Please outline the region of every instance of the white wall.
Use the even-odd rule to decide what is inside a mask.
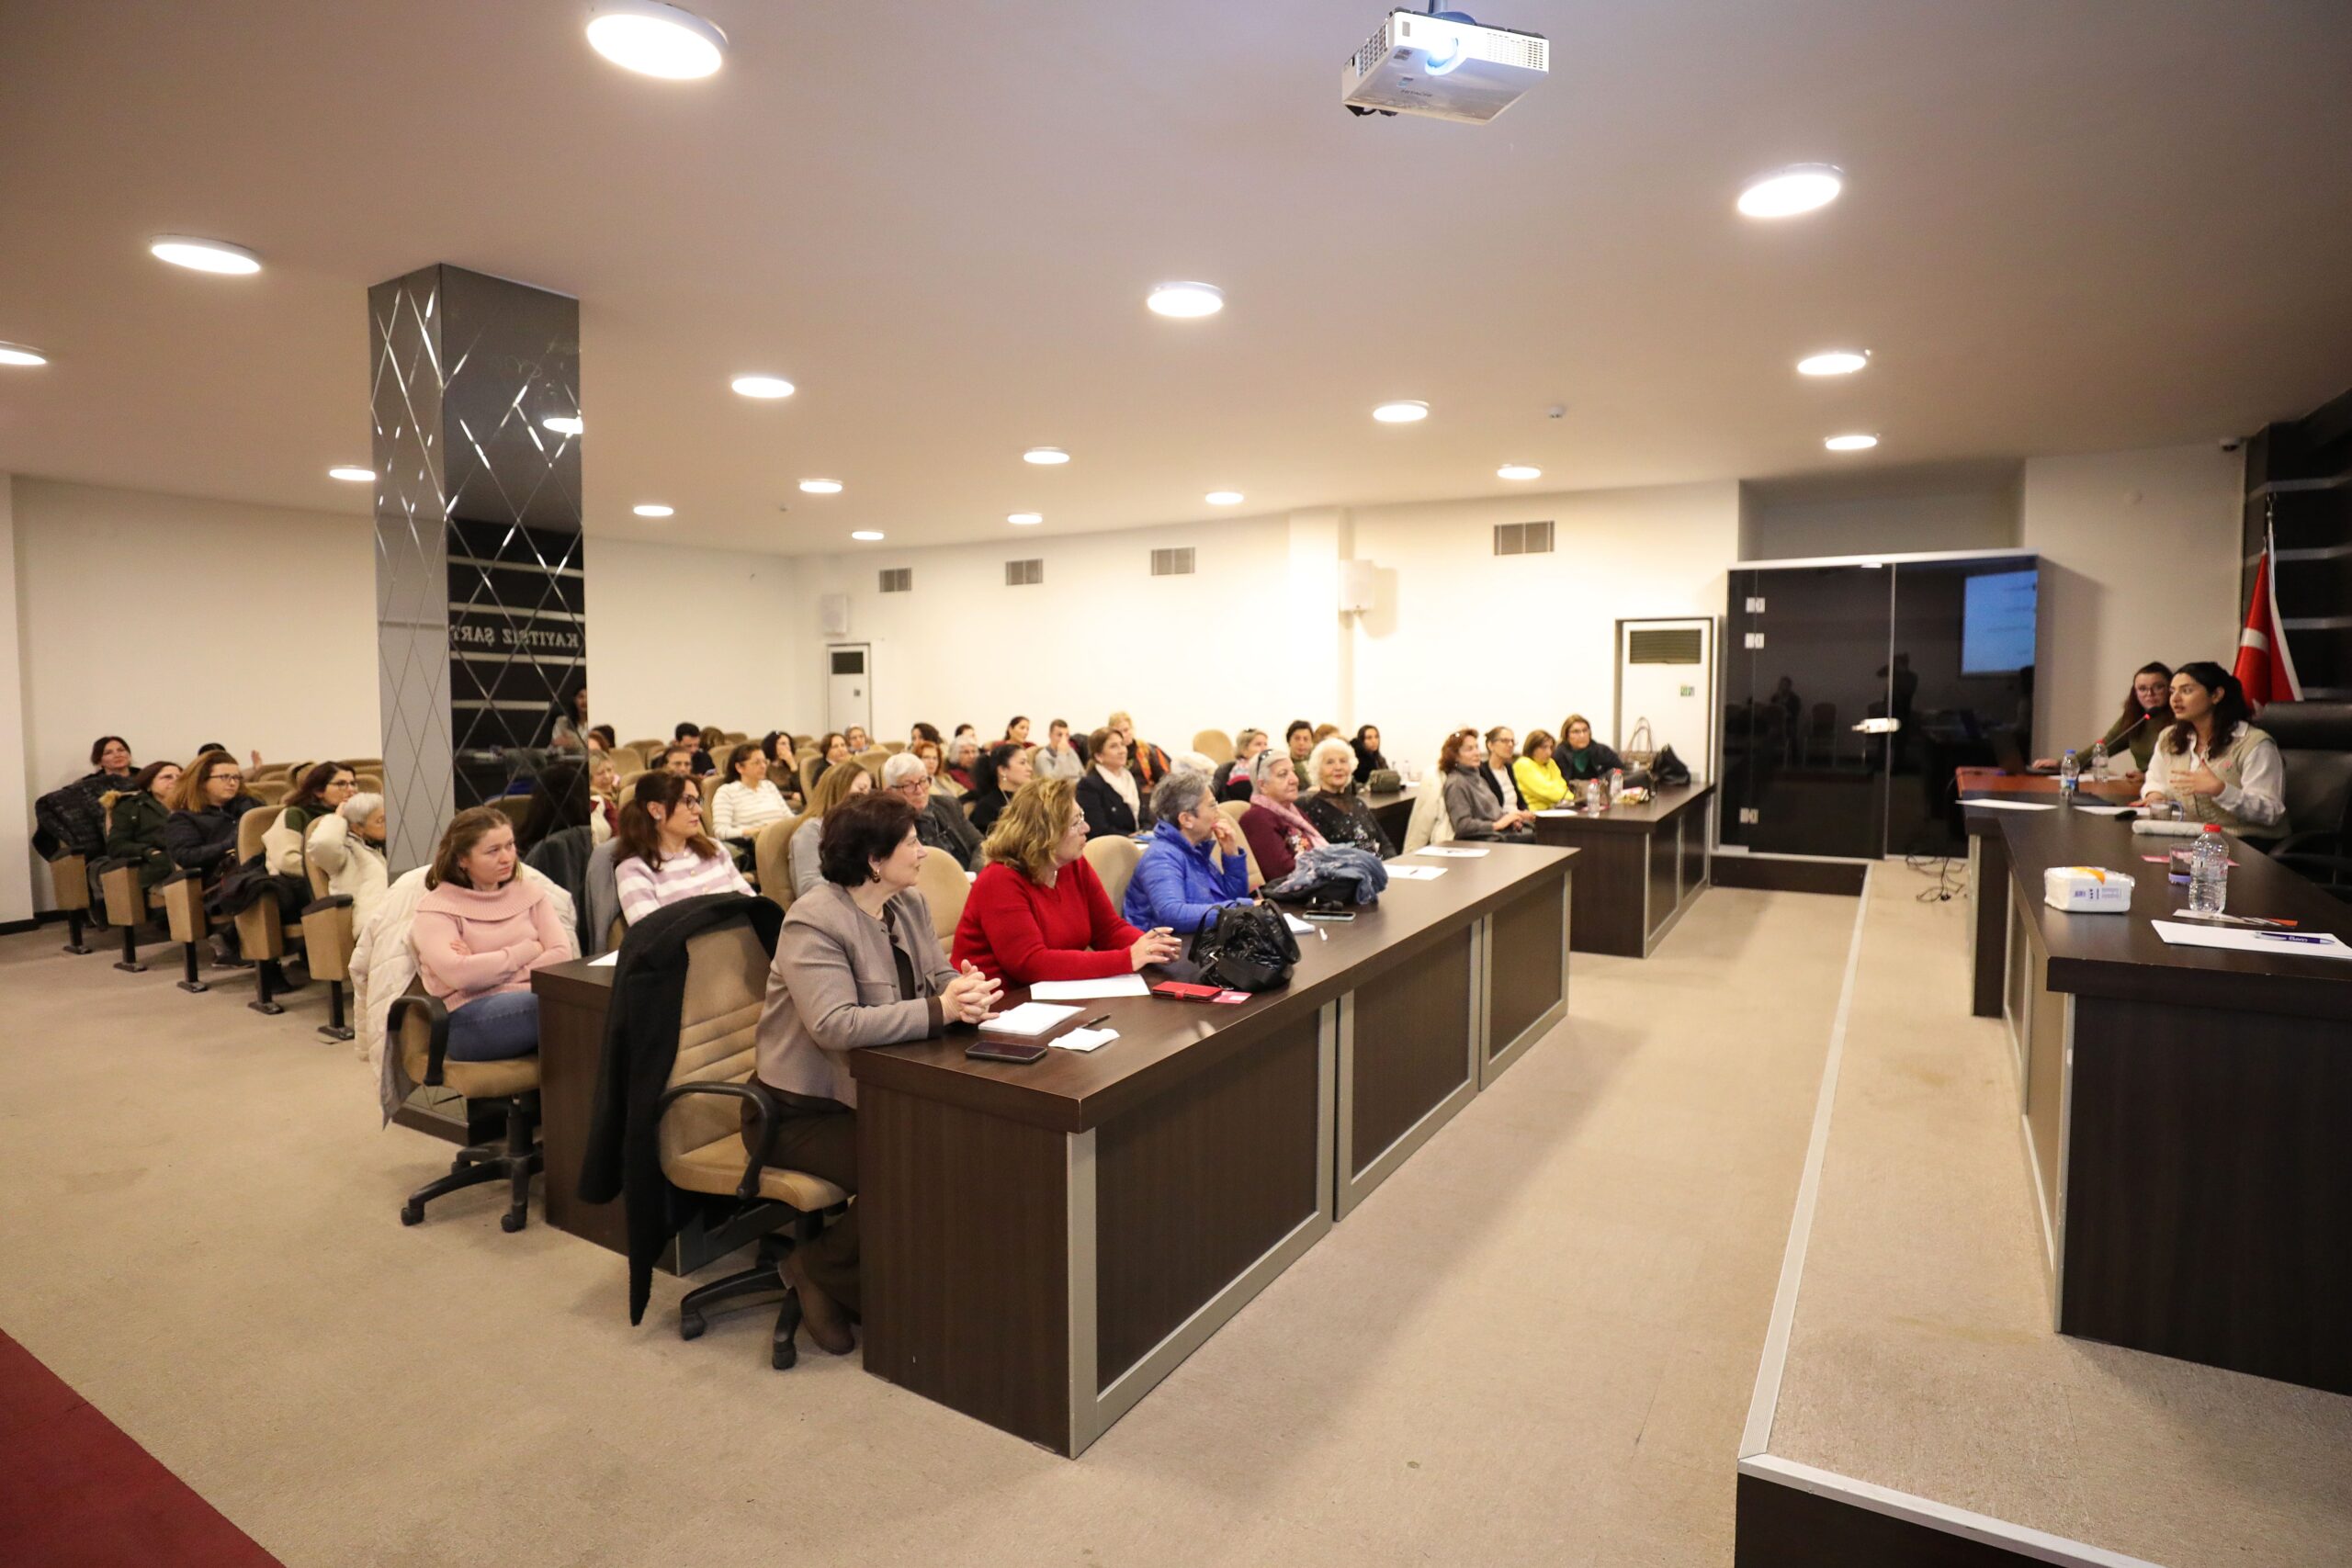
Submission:
[[[24,689],[22,660],[22,610],[17,570],[12,479],[0,471],[0,736],[23,733]],[[0,853],[0,923],[28,919],[33,914],[34,859],[28,852]],[[29,768],[0,768],[0,823],[29,823]]]
[[[2020,530],[2018,496],[2014,487],[1841,499],[1776,500],[1750,495],[1742,524],[1742,558],[1750,560],[1807,558],[1875,552],[1891,553],[2002,549],[2018,547]]]
[[[2154,659],[2173,666],[2196,658],[2233,663],[2239,622],[2238,584],[2243,484],[2243,457],[2204,443],[2184,446],[2029,459],[2025,467],[2021,543],[2042,555],[2045,668],[2038,672],[2037,700],[2044,747],[2087,744],[2104,730],[2129,691],[2132,671]]]
[[[800,733],[821,726],[821,682],[809,635],[814,624],[814,585],[821,568],[811,559],[590,537],[585,549],[591,717],[614,726],[621,740],[669,735],[682,719],[757,736],[778,727]]]

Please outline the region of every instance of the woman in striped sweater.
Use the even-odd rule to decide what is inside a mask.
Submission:
[[[632,786],[631,798],[620,812],[615,874],[623,916],[632,925],[663,906],[705,894],[752,892],[726,852],[704,832],[699,784],[666,771],[643,773]]]

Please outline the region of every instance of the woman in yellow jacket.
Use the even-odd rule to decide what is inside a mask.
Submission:
[[[1555,761],[1555,741],[1548,732],[1538,728],[1528,736],[1525,746],[1512,765],[1512,779],[1527,808],[1539,811],[1558,807],[1569,794],[1570,787]]]

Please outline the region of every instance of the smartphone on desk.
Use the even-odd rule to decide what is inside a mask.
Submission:
[[[1010,1041],[995,1041],[983,1038],[970,1044],[965,1054],[968,1059],[1007,1062],[1017,1065],[1031,1065],[1046,1056],[1049,1048],[1046,1045]]]
[[[1309,908],[1299,911],[1301,918],[1309,921],[1333,923],[1351,922],[1358,918],[1354,910],[1320,910]]]

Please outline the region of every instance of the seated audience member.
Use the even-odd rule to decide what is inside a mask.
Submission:
[[[1284,734],[1285,747],[1295,770],[1303,771],[1306,765],[1315,743],[1313,725],[1305,718],[1295,719],[1286,727]]]
[[[587,689],[584,684],[573,692],[571,703],[560,709],[555,721],[549,745],[554,750],[578,752],[586,750],[586,737],[589,729]]]
[[[348,765],[328,760],[309,768],[282,803],[284,814],[278,824],[281,830],[290,829],[297,834],[297,844],[311,820],[334,813],[357,790],[356,773]],[[272,864],[274,873],[300,873],[299,848],[293,864]]]
[[[864,727],[853,724],[849,726],[844,735],[844,739],[853,756],[858,755],[870,749],[872,744],[869,735]]]
[[[1216,769],[1212,776],[1214,785],[1220,800],[1248,800],[1253,787],[1251,777],[1255,762],[1268,746],[1269,740],[1265,731],[1252,728],[1244,728],[1237,732],[1235,758]]]
[[[952,757],[953,742],[968,738],[973,739],[977,745],[978,738],[977,727],[967,722],[957,725],[949,739],[949,750]]]
[[[767,1146],[751,1150],[766,1164],[809,1173],[854,1193],[857,1190],[856,1088],[848,1053],[939,1037],[949,1024],[976,1024],[990,1015],[1001,987],[975,969],[951,967],[917,884],[922,855],[911,808],[896,795],[883,794],[841,802],[827,816],[818,854],[822,881],[796,897],[781,926],[756,1038],[756,1077],[783,1111],[769,1125]],[[813,1340],[831,1354],[847,1354],[856,1343],[850,1321],[862,1308],[856,1204],[815,1237],[791,1247],[779,1269]],[[743,1134],[749,1146],[757,1122],[746,1111]]]
[[[955,933],[953,960],[1013,985],[1028,986],[1039,980],[1103,979],[1175,958],[1182,944],[1167,931],[1139,931],[1117,916],[1092,866],[1081,857],[1089,835],[1069,781],[1042,778],[1016,792],[987,840],[987,864],[975,881]]]
[[[1465,728],[1449,738],[1441,750],[1439,762],[1443,801],[1454,837],[1474,840],[1532,836],[1532,815],[1524,811],[1505,811],[1487,784],[1483,771],[1485,750],[1476,730]]]
[[[1357,846],[1385,861],[1397,853],[1355,786],[1354,772],[1362,755],[1350,742],[1336,739],[1318,743],[1310,754],[1310,768],[1318,787],[1301,799],[1298,808],[1328,842]],[[1275,877],[1265,866],[1261,856],[1261,871],[1270,882]]]
[[[156,886],[175,868],[166,845],[165,828],[174,807],[169,804],[184,772],[175,761],[153,762],[131,777],[126,789],[104,793],[99,798],[107,815],[105,852],[109,858],[136,860],[141,890]]]
[[[1030,721],[1025,716],[1016,716],[1007,722],[1002,740],[1023,748],[1028,747],[1031,726]]]
[[[122,791],[131,787],[137,770],[131,750],[120,736],[105,736],[95,742],[90,750],[91,773],[79,781],[93,798],[107,791]]]
[[[590,739],[601,743],[601,749],[609,753],[618,749],[616,728],[608,724],[600,723],[593,727],[589,732]]]
[[[990,830],[1013,795],[1032,781],[1035,772],[1023,744],[1008,740],[992,748],[988,758],[990,785],[978,792],[969,803],[969,818],[973,828],[985,836]]]
[[[1367,784],[1372,773],[1378,771],[1392,771],[1392,766],[1381,751],[1381,737],[1377,727],[1368,724],[1360,727],[1351,744],[1353,759],[1353,779],[1359,785]]]
[[[1516,757],[1516,739],[1514,731],[1508,726],[1496,726],[1485,733],[1487,761],[1481,765],[1480,773],[1489,791],[1494,794],[1506,812],[1520,811],[1525,807],[1517,787],[1512,769]]]
[[[519,863],[510,820],[492,806],[460,811],[450,823],[424,880],[425,889],[416,907],[412,937],[423,986],[448,1010],[447,1056],[455,1061],[488,1061],[530,1055],[537,1046],[538,1010],[530,979],[532,972],[572,958],[572,941],[547,885],[517,874]]]
[[[712,771],[714,762],[703,741],[704,728],[691,721],[682,721],[673,729],[673,745],[683,745],[688,749],[690,757],[690,776],[699,777]]]
[[[706,727],[700,737],[700,743],[697,750],[695,777],[705,777],[716,773],[728,746],[724,731],[714,727]]]
[[[1136,781],[1128,770],[1125,737],[1107,727],[1092,733],[1088,749],[1092,759],[1086,774],[1076,786],[1076,797],[1088,823],[1090,838],[1136,833],[1142,812],[1142,798]]]
[[[197,754],[199,758],[207,753],[213,752],[233,755],[232,749],[221,743],[208,742],[200,745],[197,750]],[[261,754],[255,750],[249,752],[249,766],[257,769],[262,765]]]
[[[912,750],[919,743],[926,741],[936,747],[942,743],[943,738],[936,727],[926,722],[918,721],[911,728],[907,750]]]
[[[1597,777],[1605,781],[1611,772],[1626,766],[1620,756],[1605,743],[1595,739],[1589,721],[1581,715],[1570,714],[1562,725],[1562,741],[1554,757],[1565,780],[1572,784]]]
[[[609,840],[616,832],[618,811],[618,774],[608,754],[593,750],[589,766],[591,846]]]
[[[1086,762],[1071,741],[1069,724],[1065,719],[1056,718],[1050,721],[1047,741],[1035,751],[1032,761],[1037,776],[1046,778],[1058,778],[1073,784],[1084,776]]]
[[[517,854],[526,857],[541,841],[573,827],[592,826],[594,806],[589,767],[584,761],[555,761],[541,770],[531,784],[527,807],[516,829]]]
[[[1301,779],[1287,754],[1280,754],[1260,772],[1254,782],[1250,806],[1241,814],[1239,826],[1256,857],[1261,878],[1270,884],[1290,874],[1298,856],[1309,849],[1323,847],[1328,840],[1298,808]]]
[[[978,777],[979,753],[977,739],[970,735],[959,733],[946,747],[945,776],[956,785],[958,799],[980,787]]]
[[[389,880],[385,847],[388,827],[382,796],[370,793],[355,793],[307,836],[309,861],[327,877],[329,896],[351,897],[355,931],[363,930],[386,891]]]
[[[810,773],[811,786],[821,782],[827,772],[838,764],[851,761],[854,754],[849,746],[846,736],[840,732],[828,732],[820,743],[818,759]]]
[[[1315,744],[1320,744],[1323,740],[1339,737],[1341,732],[1336,724],[1325,723],[1316,726],[1312,733],[1312,738]]]
[[[1151,807],[1157,825],[1131,878],[1122,909],[1128,924],[1142,930],[1162,927],[1187,935],[1197,932],[1220,907],[1249,902],[1249,866],[1238,829],[1219,807],[1206,775],[1188,771],[1170,774],[1155,790]]]
[[[769,777],[769,761],[756,744],[745,743],[733,747],[728,753],[726,766],[727,782],[719,784],[711,801],[709,829],[720,841],[749,843],[765,827],[790,815],[782,793]]]
[[[1556,744],[1548,731],[1539,728],[1529,735],[1524,751],[1512,765],[1512,775],[1524,806],[1532,811],[1550,810],[1560,806],[1569,793],[1569,785],[1554,758]]]
[[[669,747],[663,753],[658,765],[659,770],[681,777],[695,777],[695,748],[681,743]]]
[[[862,764],[834,769],[812,789],[808,811],[789,837],[788,852],[794,897],[798,897],[818,886],[820,877],[820,863],[822,821],[831,811],[854,796],[870,792],[875,788],[872,775]]]
[[[940,743],[927,740],[914,743],[904,754],[915,756],[922,761],[930,778],[933,794],[952,802],[960,798],[962,792],[943,772],[944,752]]]
[[[2160,735],[2152,751],[2142,796],[2143,803],[2177,802],[2188,820],[2217,824],[2245,839],[2258,841],[2282,838],[2291,829],[2283,795],[2283,763],[2275,739],[2252,724],[2252,711],[2237,681],[2215,662],[2199,660],[2185,663],[2172,674],[2168,703],[2175,720]]]
[[[883,788],[905,800],[917,813],[918,840],[928,849],[947,853],[961,868],[971,870],[981,843],[981,834],[957,802],[936,790],[922,761],[904,751],[888,759],[882,767]]]
[[[704,832],[699,783],[663,773],[640,775],[620,817],[615,863],[617,896],[625,919],[634,924],[662,907],[705,894],[752,893],[729,855]]]
[[[2123,701],[2120,714],[2096,743],[2105,745],[2112,766],[2121,764],[2121,748],[2130,751],[2132,773],[2143,775],[2148,770],[2158,736],[2174,722],[2170,702],[2170,685],[2174,671],[2160,662],[2150,662],[2135,671],[2131,693]],[[2060,765],[2055,758],[2041,758],[2032,764],[2036,769],[2055,770]],[[2078,760],[2087,773],[2091,746],[2079,748]]]
[[[1132,715],[1121,711],[1111,715],[1105,728],[1115,730],[1121,735],[1127,750],[1127,767],[1141,792],[1148,796],[1159,782],[1175,771],[1166,752],[1152,743],[1136,739]]]
[[[182,775],[164,829],[165,847],[176,867],[199,871],[208,891],[234,865],[239,818],[262,803],[243,791],[242,769],[229,754],[218,750],[204,752]]]

